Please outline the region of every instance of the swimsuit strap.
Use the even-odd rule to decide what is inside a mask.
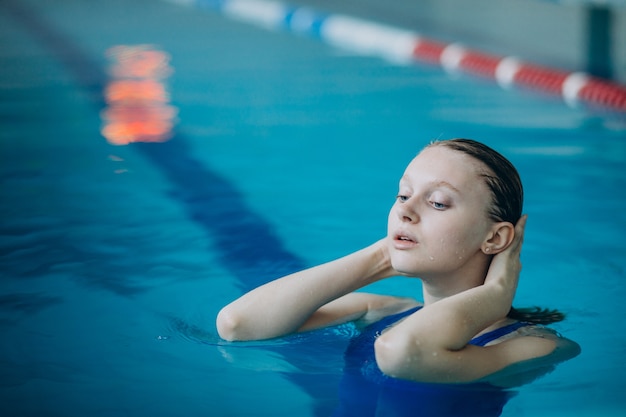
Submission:
[[[489,343],[503,336],[511,333],[522,327],[531,325],[530,323],[524,322],[516,322],[511,324],[510,324],[478,336],[472,339],[469,343],[470,344],[478,346],[484,346]]]
[[[483,346],[503,336],[518,330],[519,328],[531,325],[531,323],[523,322],[515,322],[513,323],[496,329],[478,336],[469,341],[468,343],[477,346]],[[408,310],[385,317],[377,322],[368,326],[368,329],[374,338],[378,337],[383,330],[391,325],[421,309],[424,306],[418,306]]]
[[[380,320],[365,327],[357,338],[360,343],[352,343],[348,350],[357,350],[373,348],[373,344],[376,338],[389,326],[421,309],[424,306],[418,306],[408,310],[385,317]],[[475,337],[467,343],[477,346],[483,346],[503,336],[513,332],[522,327],[531,325],[530,323],[524,322],[516,322]],[[370,342],[364,343],[366,339]]]
[[[395,323],[403,318],[408,316],[421,309],[423,306],[420,305],[405,311],[388,316],[385,317],[378,321],[379,322],[374,323],[378,329],[384,329],[390,325]]]

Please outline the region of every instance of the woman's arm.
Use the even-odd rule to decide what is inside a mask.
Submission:
[[[366,313],[372,297],[352,296],[340,298],[364,286],[395,274],[390,264],[386,249],[386,243],[384,239],[370,246],[339,259],[277,279],[249,292],[222,309],[217,318],[217,327],[219,335],[226,340],[256,340],[277,337],[297,331],[320,327],[324,324],[335,324],[343,317],[343,321],[356,319]],[[337,302],[314,315],[320,308],[334,300]]]
[[[367,325],[377,321],[389,315],[395,314],[412,308],[422,304],[415,299],[407,297],[388,296],[362,292],[352,292],[332,301],[315,311],[297,331],[307,331],[329,326],[336,325],[350,321],[356,321],[361,325]]]
[[[432,382],[466,382],[482,378],[514,363],[550,354],[555,348],[554,340],[531,337],[519,338],[485,348],[467,344],[478,333],[506,316],[512,302],[521,268],[520,255],[526,218],[522,217],[516,226],[514,239],[508,248],[494,257],[484,284],[426,306],[378,338],[375,345],[377,362],[382,371],[395,377]]]

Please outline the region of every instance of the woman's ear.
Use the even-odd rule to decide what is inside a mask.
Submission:
[[[513,240],[515,231],[514,226],[509,222],[500,222],[494,224],[483,244],[481,248],[482,252],[488,255],[494,255],[506,249],[510,245]]]

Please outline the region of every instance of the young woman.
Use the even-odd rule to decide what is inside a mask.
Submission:
[[[400,181],[398,197],[389,214],[387,237],[345,257],[270,282],[244,295],[222,309],[217,318],[217,328],[221,337],[230,341],[274,338],[292,333],[353,321],[366,326],[362,337],[353,343],[346,354],[347,367],[355,367],[372,378],[451,384],[479,382],[497,386],[512,386],[524,383],[551,369],[557,363],[575,356],[580,352],[577,344],[540,325],[562,320],[562,314],[548,310],[514,310],[512,304],[521,268],[520,255],[526,218],[522,213],[523,190],[517,171],[502,155],[482,144],[468,139],[455,139],[431,143],[409,164]],[[355,291],[371,283],[396,275],[419,278],[422,283],[423,305],[411,298],[402,298]]]

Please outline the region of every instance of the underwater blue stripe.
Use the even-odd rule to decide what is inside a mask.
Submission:
[[[175,135],[170,141],[163,143],[135,143],[130,145],[153,163],[170,181],[173,187],[168,195],[184,207],[190,219],[200,226],[215,243],[210,250],[217,252],[224,267],[236,277],[238,287],[245,292],[277,277],[305,268],[305,263],[301,258],[285,249],[283,243],[273,230],[269,222],[246,204],[245,197],[236,186],[214,171],[204,162],[195,158],[185,138],[175,131]],[[108,78],[105,70],[70,38],[43,20],[25,6],[15,1],[7,0],[0,7],[28,30],[59,59],[81,88],[89,92],[96,111],[100,112],[106,105],[104,93]],[[197,0],[204,5],[223,3],[214,1]],[[240,239],[242,227],[246,230],[246,239]],[[227,211],[223,203],[225,196],[228,200]],[[125,291],[115,290],[119,294]]]

